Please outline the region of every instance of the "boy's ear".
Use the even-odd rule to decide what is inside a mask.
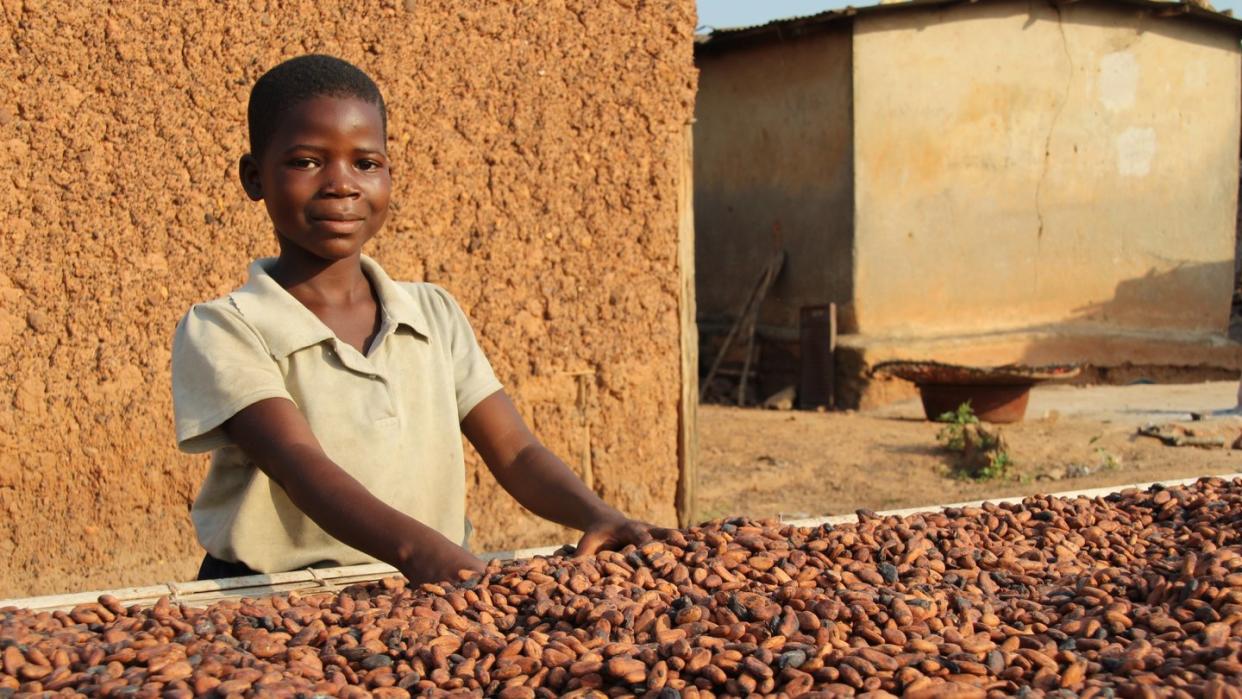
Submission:
[[[252,154],[248,153],[240,157],[238,169],[239,178],[242,186],[248,197],[253,201],[259,201],[263,199],[263,195],[258,161]]]

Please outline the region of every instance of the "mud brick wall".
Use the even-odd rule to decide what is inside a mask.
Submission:
[[[0,597],[188,579],[201,555],[187,513],[208,461],[175,451],[169,383],[170,340],[176,322],[192,303],[221,295],[243,282],[248,261],[277,249],[260,206],[245,200],[234,173],[245,142],[245,100],[254,78],[285,57],[325,51],[355,62],[376,77],[388,100],[395,187],[391,221],[368,250],[397,278],[438,282],[459,298],[502,380],[540,436],[577,469],[587,469],[598,493],[635,516],[673,523],[679,386],[676,192],[683,126],[693,114],[692,0],[494,3],[481,0],[208,3],[74,3],[61,0],[4,0],[0,5],[0,154],[0,211],[0,527]],[[472,453],[468,468],[476,551],[564,541],[570,534],[537,520],[504,494]]]

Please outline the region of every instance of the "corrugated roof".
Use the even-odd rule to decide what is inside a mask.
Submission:
[[[860,16],[885,13],[896,13],[918,8],[936,7],[1001,1],[997,0],[906,0],[908,1],[857,7],[847,7],[806,16],[779,19],[760,25],[745,27],[715,29],[708,34],[696,36],[696,50],[712,50],[757,39],[767,39],[772,37],[791,38],[819,32],[833,24]],[[1210,10],[1188,2],[1159,0],[1061,0],[1061,4],[1073,4],[1077,2],[1094,2],[1134,6],[1150,10],[1158,17],[1179,18],[1215,26],[1242,36],[1242,21],[1229,13]]]

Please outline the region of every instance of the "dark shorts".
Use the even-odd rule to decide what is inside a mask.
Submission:
[[[206,554],[200,566],[197,578],[199,580],[210,580],[261,574],[242,563],[227,562]]]
[[[211,580],[264,574],[252,569],[243,563],[234,563],[215,558],[211,554],[206,554],[202,562],[196,580]],[[330,561],[323,561],[309,565],[310,568],[321,568],[338,566],[340,564]]]

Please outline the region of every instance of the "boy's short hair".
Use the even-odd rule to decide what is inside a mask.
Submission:
[[[290,108],[306,100],[318,97],[352,97],[374,104],[379,108],[384,133],[386,138],[386,108],[378,86],[364,71],[341,59],[321,54],[310,54],[287,60],[270,69],[256,81],[250,93],[247,114],[251,155],[261,158],[281,119]]]

